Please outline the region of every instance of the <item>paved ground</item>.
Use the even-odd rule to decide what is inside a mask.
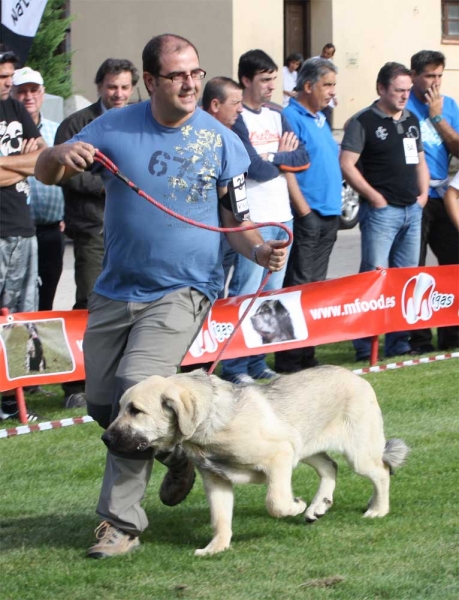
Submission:
[[[357,273],[359,268],[360,256],[360,234],[358,226],[351,230],[344,230],[339,232],[337,241],[332,252],[328,273],[328,278],[334,278],[341,277]],[[73,276],[73,248],[71,243],[67,243],[65,252],[64,263],[64,270],[60,280],[54,304],[54,310],[70,310],[74,304],[75,288]],[[428,264],[432,265],[436,264],[434,257],[429,254],[428,259]]]

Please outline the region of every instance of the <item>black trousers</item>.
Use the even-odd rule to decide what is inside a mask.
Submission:
[[[448,216],[442,199],[430,197],[423,211],[421,246],[419,266],[425,266],[426,262],[427,249],[428,245],[437,259],[439,265],[446,265],[459,264],[459,233],[452,224]],[[438,327],[438,349],[445,350],[459,347],[459,326]],[[411,348],[418,350],[432,345],[432,333],[430,329],[413,330],[410,339]]]
[[[87,309],[89,298],[93,290],[95,282],[102,270],[102,264],[104,253],[104,244],[103,233],[97,234],[68,230],[67,235],[71,238],[73,242],[75,262],[75,272],[76,294],[75,303],[72,309]],[[66,398],[72,394],[85,391],[85,380],[68,382],[61,385]]]
[[[339,226],[339,216],[323,216],[313,211],[304,217],[294,217],[294,223],[293,228],[294,238],[284,281],[284,287],[294,286],[314,282],[322,281],[326,279],[330,255],[337,238],[337,234]],[[275,354],[275,371],[287,373],[295,372],[314,365],[315,347],[308,347],[277,352]]]
[[[75,274],[76,294],[75,303],[72,309],[86,309],[87,307],[89,298],[93,290],[95,282],[101,272],[104,253],[104,240],[102,232],[97,234],[76,231],[72,230],[67,230],[66,232],[73,242],[75,262]]]
[[[65,246],[64,236],[60,229],[59,222],[47,224],[36,224],[36,234],[38,245],[38,273],[41,280],[41,285],[39,288],[39,310],[52,310],[56,291],[63,269],[63,258]]]

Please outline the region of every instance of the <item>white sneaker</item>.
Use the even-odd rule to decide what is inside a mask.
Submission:
[[[238,385],[248,385],[253,384],[255,383],[255,379],[253,379],[250,375],[246,374],[240,374],[233,377],[232,382]]]
[[[262,379],[271,380],[277,379],[280,375],[273,370],[268,367],[266,367],[259,375],[255,376],[254,375],[254,379],[258,380]]]

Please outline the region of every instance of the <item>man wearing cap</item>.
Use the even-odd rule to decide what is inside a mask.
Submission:
[[[33,174],[37,157],[46,144],[24,106],[9,96],[12,85],[12,79],[18,59],[13,52],[5,51],[0,46],[0,280],[0,308],[6,308],[11,312],[28,312],[36,310],[38,305],[37,280],[37,241],[28,198],[29,188],[27,177]],[[0,421],[17,415],[17,406],[15,396],[3,395],[0,413]],[[28,414],[28,421],[36,420],[36,415]]]
[[[52,310],[54,298],[63,267],[64,239],[63,233],[64,227],[64,201],[62,189],[57,186],[47,186],[39,182],[33,177],[29,177],[28,181],[30,188],[30,205],[33,219],[35,223],[38,246],[38,273],[41,283],[39,290],[39,310]],[[23,104],[48,146],[53,146],[58,123],[44,118],[40,112],[45,96],[44,82],[40,73],[27,66],[14,72],[11,96]]]

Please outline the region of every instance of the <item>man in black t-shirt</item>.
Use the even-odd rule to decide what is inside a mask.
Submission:
[[[24,106],[9,97],[17,57],[11,52],[0,50],[0,234],[0,308],[8,308],[10,312],[27,312],[37,310],[38,302],[37,244],[34,225],[31,217],[28,197],[29,191],[27,176],[33,175],[37,157],[46,144],[41,136]],[[17,415],[17,405],[14,397],[3,396],[0,419],[4,419]],[[35,420],[32,414],[29,420]]]
[[[378,74],[377,89],[380,98],[369,107],[354,115],[348,123],[342,143],[341,166],[345,179],[360,195],[361,262],[360,273],[381,267],[414,267],[418,265],[421,236],[422,210],[427,201],[429,182],[429,174],[424,155],[418,118],[405,109],[411,87],[410,71],[401,64],[391,62],[384,65]],[[411,353],[407,332],[395,332],[385,335],[385,357]],[[354,340],[357,361],[370,358],[371,338]]]

